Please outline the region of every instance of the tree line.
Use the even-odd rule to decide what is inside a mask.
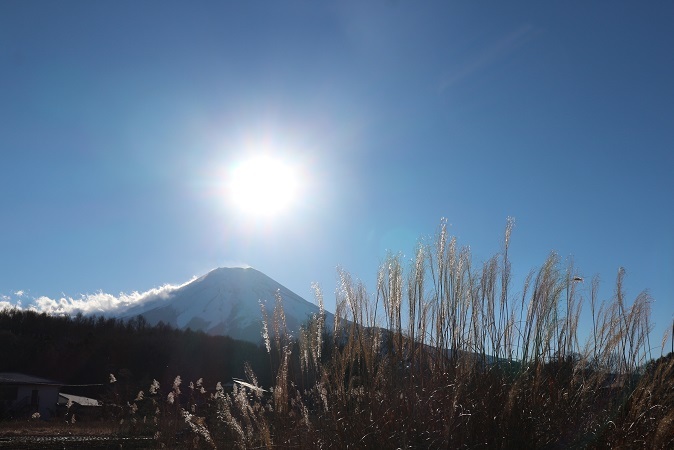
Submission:
[[[111,373],[130,389],[149,385],[153,379],[169,383],[177,374],[186,379],[202,379],[213,386],[218,382],[228,383],[233,377],[244,377],[244,363],[248,362],[258,375],[259,380],[267,383],[271,380],[269,357],[264,347],[225,336],[212,336],[205,333],[178,329],[163,323],[152,326],[141,316],[128,320],[110,317],[77,315],[73,316],[54,316],[29,310],[7,309],[0,312],[0,372],[18,372],[54,380],[69,385],[106,384]]]

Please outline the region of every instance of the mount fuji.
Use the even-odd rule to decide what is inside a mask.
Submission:
[[[301,325],[306,323],[312,316],[319,314],[319,307],[296,294],[261,272],[252,268],[217,268],[168,294],[167,298],[154,300],[132,307],[123,314],[122,319],[128,319],[141,316],[152,326],[162,322],[177,328],[205,332],[212,335],[226,335],[236,339],[257,343],[262,342],[262,316],[260,302],[264,303],[268,318],[271,321],[275,304],[275,293],[280,293],[285,314],[287,331],[297,338]],[[325,311],[326,325],[333,323],[333,315]]]

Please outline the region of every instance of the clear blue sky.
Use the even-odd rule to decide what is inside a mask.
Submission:
[[[542,264],[551,249],[573,260],[584,276],[601,275],[603,299],[611,296],[618,266],[627,268],[626,290],[630,299],[646,288],[654,298],[655,342],[672,322],[674,302],[674,2],[303,1],[0,1],[0,300],[27,304],[37,296],[78,298],[81,294],[143,291],[168,283],[182,283],[217,266],[249,264],[311,300],[310,282],[321,283],[330,309],[339,264],[374,290],[375,272],[387,249],[410,255],[418,238],[434,233],[443,216],[461,245],[471,245],[477,264],[499,250],[507,215],[516,218],[511,251],[515,278]],[[262,149],[294,165],[303,183],[295,203],[274,216],[252,218],[233,208],[224,186],[233,166]]]

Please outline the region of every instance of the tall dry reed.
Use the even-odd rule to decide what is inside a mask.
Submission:
[[[433,240],[419,245],[408,268],[399,254],[388,254],[378,271],[374,293],[340,269],[333,328],[327,330],[322,291],[314,285],[319,311],[292,340],[287,333],[281,298],[277,296],[271,323],[264,314],[263,337],[275,375],[275,385],[263,390],[249,369],[247,383],[236,383],[230,393],[218,388],[210,399],[211,419],[206,421],[214,446],[246,448],[449,448],[485,446],[491,448],[567,448],[645,445],[650,448],[667,448],[673,444],[672,358],[650,363],[650,297],[645,291],[629,303],[624,294],[625,270],[618,271],[613,297],[600,302],[597,276],[587,286],[571,260],[565,264],[553,251],[538,269],[529,273],[518,292],[513,288],[510,251],[514,220],[507,219],[501,252],[483,262],[475,264],[469,247],[459,247],[443,219]],[[588,294],[591,329],[581,329],[580,323]],[[205,437],[200,444],[212,445]]]

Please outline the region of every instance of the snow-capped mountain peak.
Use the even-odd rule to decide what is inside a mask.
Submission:
[[[275,302],[276,293],[280,293],[286,318],[287,330],[296,337],[300,326],[305,323],[315,314],[319,313],[318,306],[307,301],[263,273],[252,268],[217,268],[170,293],[166,299],[158,299],[132,308],[125,312],[124,318],[142,316],[152,325],[162,322],[182,329],[189,328],[215,335],[227,335],[235,338],[257,343],[261,341],[262,317],[260,302],[266,305],[267,314],[271,318]],[[326,316],[332,315],[326,312]]]

